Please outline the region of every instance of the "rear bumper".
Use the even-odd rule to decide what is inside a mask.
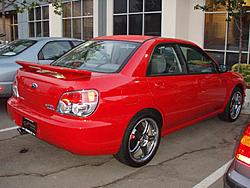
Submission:
[[[0,97],[10,97],[12,94],[12,82],[0,82]]]
[[[237,171],[234,170],[232,171],[228,174],[225,176],[224,185],[225,188],[245,188],[250,187],[250,179],[249,179],[237,172]]]
[[[121,133],[114,134],[114,129],[115,127],[119,130],[117,126],[118,122],[111,122],[97,121],[77,118],[69,117],[65,117],[55,113],[49,115],[45,115],[37,112],[20,103],[18,99],[12,97],[8,101],[7,108],[8,106],[8,112],[10,116],[16,124],[20,127],[22,127],[22,118],[24,117],[29,119],[37,123],[37,132],[36,137],[58,147],[62,148],[76,154],[85,155],[93,155],[114,154],[118,152],[123,133],[119,132]]]
[[[224,176],[224,187],[227,188],[245,188],[250,187],[250,179],[247,177],[243,175],[237,171],[235,169],[235,160],[231,165],[228,171]]]

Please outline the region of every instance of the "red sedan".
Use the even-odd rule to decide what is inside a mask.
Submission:
[[[24,62],[17,62],[23,67],[18,71],[13,88],[14,95],[8,102],[8,111],[13,120],[24,130],[47,142],[74,153],[84,155],[113,154],[119,161],[134,167],[139,167],[148,163],[156,153],[160,142],[160,137],[209,117],[219,115],[221,119],[228,121],[235,121],[239,116],[245,95],[245,83],[239,74],[225,71],[198,46],[190,42],[180,40],[146,36],[112,36],[110,37],[100,37],[86,42],[72,50],[50,65],[40,65]]]

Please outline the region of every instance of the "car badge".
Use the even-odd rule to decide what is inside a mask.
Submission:
[[[38,88],[38,84],[34,83],[32,83],[32,87],[31,85],[32,89],[34,89]]]
[[[54,111],[55,109],[53,105],[49,104],[45,104],[45,107],[50,110]]]

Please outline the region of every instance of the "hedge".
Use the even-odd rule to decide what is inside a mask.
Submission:
[[[248,88],[250,88],[250,64],[241,64],[240,67],[240,72],[243,76],[246,82]],[[237,72],[238,72],[238,64],[236,64],[232,66],[232,71]]]

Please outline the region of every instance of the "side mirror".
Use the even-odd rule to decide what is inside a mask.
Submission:
[[[227,66],[222,64],[220,65],[219,66],[219,71],[220,73],[224,73],[227,72]]]

